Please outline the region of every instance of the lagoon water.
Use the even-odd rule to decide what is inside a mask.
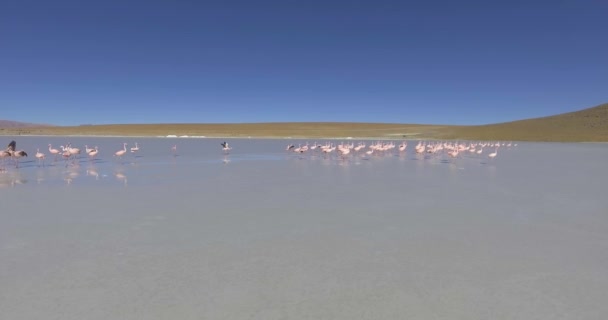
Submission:
[[[31,156],[0,173],[0,229],[0,313],[3,319],[604,319],[608,311],[608,195],[607,144],[520,143],[516,148],[501,147],[495,160],[468,154],[458,159],[415,156],[411,140],[406,154],[376,155],[367,159],[351,155],[346,159],[285,152],[285,145],[307,141],[239,139],[227,140],[234,149],[224,156],[218,139],[30,137],[6,137],[5,146],[12,139]],[[58,146],[70,142],[76,147],[99,146],[100,153],[92,162],[84,156],[74,163],[51,159],[47,145]],[[138,142],[141,150],[117,160],[111,155],[126,143]],[[47,154],[46,166],[38,166],[34,157],[37,147]],[[177,144],[177,156],[170,151]]]

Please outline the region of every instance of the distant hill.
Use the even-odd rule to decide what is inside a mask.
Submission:
[[[470,126],[370,123],[249,123],[227,124],[137,124],[93,125],[72,126],[68,127],[25,124],[21,126],[4,127],[0,121],[0,135],[57,135],[112,136],[194,136],[238,138],[249,137],[284,138],[349,138],[396,139],[483,140],[579,142],[608,142],[608,103],[583,110],[546,117],[486,125]]]
[[[453,126],[444,128],[443,135],[447,138],[463,139],[506,140],[533,141],[586,141],[590,142],[595,141],[601,141],[608,142],[608,103],[577,111],[550,116],[509,122],[477,126]]]
[[[40,127],[49,126],[51,125],[42,124],[38,124],[21,122],[6,120],[0,120],[0,128],[15,128],[36,127]]]

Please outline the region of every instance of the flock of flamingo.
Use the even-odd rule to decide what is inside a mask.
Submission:
[[[302,155],[308,154],[312,155],[317,154],[327,157],[333,154],[337,154],[341,160],[346,160],[350,157],[360,156],[363,160],[369,160],[371,156],[378,156],[397,153],[402,154],[406,152],[408,145],[406,140],[397,145],[392,141],[378,141],[368,145],[364,142],[360,142],[356,145],[352,143],[341,143],[337,145],[332,142],[321,144],[316,143],[311,144],[307,142],[303,145],[289,144],[284,150]],[[514,147],[518,145],[511,142],[445,142],[433,141],[427,142],[419,141],[414,147],[415,155],[440,156],[446,156],[452,158],[458,158],[465,154],[475,155],[492,159],[497,158],[499,147]],[[83,152],[80,148],[74,147],[69,143],[60,147],[60,149],[53,148],[52,144],[48,144],[48,152],[53,156],[55,162],[60,157],[64,160],[67,166],[77,160]],[[5,171],[7,162],[12,161],[16,168],[18,168],[20,159],[28,156],[26,151],[16,149],[16,141],[11,141],[5,150],[0,150],[0,157],[2,161],[1,171]],[[122,147],[114,152],[113,156],[119,159],[129,153],[135,154],[141,150],[136,141],[133,147],[127,148],[128,144],[123,142]],[[90,148],[85,144],[84,152],[90,160],[94,160],[99,153],[98,146]],[[38,148],[35,155],[39,166],[45,166],[46,155]],[[226,156],[233,149],[225,140],[221,145],[221,149]],[[177,145],[173,145],[170,150],[173,156],[177,156]],[[486,150],[494,151],[485,154]]]
[[[397,144],[391,140],[387,141],[348,143],[343,142],[338,144],[331,141],[322,144],[310,142],[287,145],[284,152],[295,155],[299,159],[328,159],[335,160],[342,164],[346,164],[351,161],[370,160],[377,157],[394,156],[403,157],[411,153],[417,158],[421,157],[426,160],[439,159],[443,162],[452,162],[461,157],[494,160],[498,155],[500,148],[507,148],[516,147],[517,143],[507,142],[458,142],[420,141],[413,147],[413,151],[409,152],[407,140]],[[56,149],[49,143],[48,148],[48,154],[53,157],[53,162],[63,159],[67,171],[63,173],[63,179],[69,184],[80,175],[79,164],[83,159],[88,159],[90,164],[86,171],[86,176],[92,176],[97,180],[108,175],[99,175],[95,165],[99,159],[100,149],[96,146],[91,148],[86,144],[82,150],[68,143]],[[6,149],[0,151],[0,173],[9,173],[7,165],[11,164],[18,169],[20,160],[29,155],[26,151],[17,149],[16,141],[11,141]],[[128,143],[123,143],[121,148],[117,148],[111,155],[118,161],[130,153],[137,160],[140,147],[136,142],[132,147],[128,147]],[[223,164],[229,163],[232,146],[222,141],[220,150],[224,155]],[[126,186],[127,179],[122,166],[115,166],[113,175]],[[7,175],[0,182],[0,187],[22,183],[22,179],[17,176],[10,180],[11,176]],[[44,167],[47,155],[38,148],[35,154],[38,167]],[[170,155],[177,157],[178,145],[174,144],[169,150]],[[17,170],[10,174],[19,174],[20,170]]]
[[[66,165],[75,163],[82,153],[82,149],[72,146],[70,142],[65,145],[61,145],[59,149],[53,148],[52,144],[48,144],[48,153],[53,156],[55,162],[60,157],[64,160]],[[6,166],[7,162],[12,162],[15,166],[15,168],[19,168],[19,162],[21,158],[29,156],[25,150],[16,150],[16,141],[11,141],[6,149],[0,151],[0,158],[1,162],[0,171],[6,171]],[[114,152],[113,156],[120,159],[129,152],[133,154],[139,152],[140,148],[137,142],[135,142],[133,147],[127,148],[128,143],[123,143],[123,147]],[[97,146],[90,148],[85,144],[84,152],[90,160],[94,160],[99,153],[99,149]],[[35,156],[39,166],[45,166],[46,154],[40,151],[38,147]],[[223,154],[228,154],[232,148],[226,141],[221,143]],[[173,156],[177,156],[177,144],[174,144],[170,150]]]
[[[346,160],[351,156],[360,156],[367,160],[374,155],[380,155],[393,154],[396,148],[398,153],[405,153],[408,146],[407,141],[401,142],[398,146],[392,141],[378,141],[367,146],[364,142],[359,142],[355,147],[355,143],[343,143],[336,145],[332,142],[308,144],[308,141],[305,145],[299,144],[297,148],[294,144],[288,144],[285,150],[300,154],[310,154],[319,153],[328,156],[335,152],[342,160]],[[498,154],[498,150],[501,146],[508,147],[514,147],[518,145],[510,142],[428,142],[418,141],[418,143],[414,148],[417,155],[441,156],[446,155],[451,158],[458,158],[467,153],[479,156],[484,156],[484,150],[493,150],[493,152],[487,153],[487,157],[491,160],[496,158]]]
[[[48,153],[54,156],[54,162],[60,157],[65,160],[66,166],[70,163],[74,163],[82,153],[82,149],[72,146],[69,142],[68,144],[59,146],[61,150],[53,148],[52,144],[48,144]],[[21,158],[29,156],[25,150],[16,150],[16,141],[11,141],[6,149],[0,151],[0,158],[2,161],[1,171],[6,170],[6,164],[8,161],[12,161],[16,168],[19,168],[19,162]],[[98,147],[90,148],[85,144],[84,152],[90,160],[94,160],[99,153]],[[38,147],[35,156],[39,166],[45,166],[46,154],[40,151]],[[120,158],[127,153],[127,143],[123,143],[123,148],[115,152],[113,156]],[[140,149],[137,141],[134,146],[130,148],[130,153],[137,153]]]

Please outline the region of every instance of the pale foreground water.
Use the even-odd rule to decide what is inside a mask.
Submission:
[[[406,154],[340,158],[294,154],[283,151],[290,140],[228,140],[233,150],[225,157],[217,139],[72,138],[17,137],[17,149],[25,149],[31,156],[21,161],[19,170],[8,164],[0,176],[0,214],[0,319],[604,319],[608,313],[608,168],[608,146],[604,144],[521,144],[511,148],[501,147],[495,160],[467,154],[457,159],[415,156],[411,140]],[[97,160],[89,161],[84,155],[74,164],[51,160],[47,145],[57,146],[69,142],[83,149],[85,144],[100,146]],[[127,141],[130,149],[136,140],[142,150],[118,160],[111,155]],[[46,167],[38,166],[34,157],[37,146],[47,154]],[[177,157],[169,149],[177,143]]]

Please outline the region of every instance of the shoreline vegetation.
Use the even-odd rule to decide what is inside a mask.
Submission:
[[[64,126],[33,126],[0,128],[0,135],[7,136],[29,135],[34,136],[109,136],[171,137],[228,138],[280,138],[303,139],[313,138],[368,139],[410,139],[433,140],[493,140],[567,142],[608,142],[608,103],[591,108],[553,116],[486,125],[466,126],[381,123],[340,123],[330,122],[256,123],[208,124],[127,124]]]

